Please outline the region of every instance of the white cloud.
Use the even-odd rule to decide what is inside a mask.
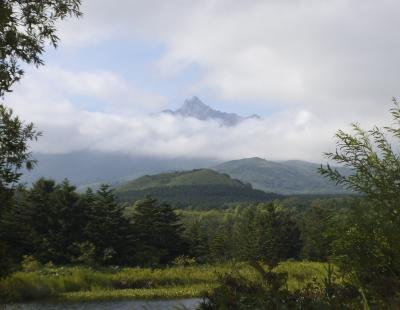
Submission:
[[[148,111],[157,111],[165,104],[165,100],[156,95],[140,91],[115,73],[101,70],[97,72],[66,72],[59,68],[42,69],[33,79],[26,78],[10,99],[20,114],[36,122],[46,133],[38,147],[44,151],[61,152],[85,148],[167,156],[210,156],[225,158],[260,156],[277,159],[293,158],[318,160],[322,152],[332,148],[334,132],[339,128],[346,128],[351,121],[358,121],[367,126],[384,123],[390,104],[390,98],[399,94],[400,45],[396,31],[400,26],[398,15],[400,4],[397,0],[367,0],[361,1],[339,0],[261,0],[241,1],[223,0],[120,1],[85,0],[83,10],[85,15],[81,20],[63,23],[61,27],[62,47],[77,48],[110,39],[125,41],[140,39],[159,42],[167,49],[155,66],[162,78],[184,72],[185,68],[193,64],[200,66],[204,75],[193,87],[199,91],[211,90],[221,98],[239,102],[259,102],[265,106],[278,105],[283,112],[272,115],[264,121],[247,121],[234,128],[219,127],[216,123],[179,119],[163,116],[146,116]],[[104,107],[98,111],[74,104],[72,96],[86,96],[103,102]]]
[[[75,22],[70,22],[63,32],[67,45],[72,41],[67,39],[74,33],[74,26],[93,34],[87,37],[98,37],[97,33],[110,37],[121,37],[127,40],[139,37],[162,42],[167,48],[166,54],[160,59],[158,68],[163,74],[176,72],[190,64],[196,63],[206,69],[202,85],[215,90],[223,98],[246,100],[256,99],[265,103],[280,102],[285,105],[302,105],[323,115],[335,105],[340,111],[344,106],[353,118],[363,109],[367,113],[381,111],[377,106],[385,103],[398,93],[397,70],[400,64],[399,54],[400,48],[395,29],[400,26],[400,21],[396,15],[400,7],[400,2],[393,0],[376,1],[372,0],[360,1],[338,0],[329,1],[301,0],[290,1],[258,0],[236,2],[229,0],[209,1],[119,1],[117,6],[108,1],[86,0],[83,9],[86,15],[81,22],[87,27],[81,27]]]
[[[76,72],[67,72],[57,68],[49,67],[29,74],[7,101],[22,118],[34,122],[45,135],[32,147],[36,151],[50,153],[63,153],[72,151],[89,150],[126,153],[130,154],[169,157],[205,157],[228,159],[252,156],[261,156],[273,159],[288,159],[299,158],[319,161],[321,152],[329,148],[329,140],[325,138],[333,132],[335,123],[324,123],[309,111],[305,110],[286,111],[262,120],[251,119],[243,122],[234,127],[225,127],[214,121],[202,121],[192,118],[175,117],[168,114],[148,113],[133,105],[129,114],[117,104],[127,94],[131,94],[127,83],[118,77],[108,73]],[[83,96],[89,100],[94,99],[107,101],[105,110],[92,110],[84,105],[78,105],[73,101],[76,95]],[[150,94],[142,95],[147,98],[153,98]],[[106,92],[101,86],[107,87]],[[117,107],[113,106],[116,101]]]

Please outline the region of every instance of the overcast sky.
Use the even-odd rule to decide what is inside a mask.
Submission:
[[[334,150],[334,133],[339,129],[347,129],[351,122],[359,122],[366,128],[387,123],[392,97],[399,95],[400,43],[398,32],[400,28],[400,0],[212,0],[117,0],[82,0],[84,17],[59,24],[61,43],[57,50],[48,50],[45,56],[46,66],[39,69],[27,68],[25,77],[5,100],[24,119],[34,122],[44,134],[33,150],[48,153],[62,153],[81,150],[92,150],[174,157],[211,157],[229,159],[257,156],[275,160],[285,159],[322,160],[322,152]],[[222,127],[216,122],[191,119],[184,120],[159,114],[162,109],[179,107],[186,97],[197,96],[214,108],[243,115],[258,114],[264,119],[246,121],[235,127]]]

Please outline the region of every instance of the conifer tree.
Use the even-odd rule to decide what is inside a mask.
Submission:
[[[117,203],[113,190],[107,185],[102,184],[93,197],[91,191],[86,193],[86,199],[89,203],[88,223],[85,229],[85,235],[88,241],[94,245],[95,249],[95,258],[98,263],[105,264],[127,264],[125,252],[133,251],[133,246],[132,235],[129,223],[123,216],[123,212],[124,208],[121,204]]]
[[[8,242],[13,244],[15,258],[25,254],[33,255],[43,262],[65,263],[69,262],[69,249],[73,243],[80,242],[83,237],[83,232],[82,228],[86,224],[85,207],[84,203],[75,191],[75,187],[70,185],[66,179],[61,185],[51,180],[40,179],[33,185],[32,189],[23,191],[19,195],[20,197],[14,206],[7,209],[1,221],[1,229],[4,233],[3,236]]]
[[[140,201],[136,204],[135,211],[132,217],[132,221],[135,227],[137,237],[139,242],[137,256],[138,261],[142,264],[166,264],[179,255],[186,253],[186,245],[182,236],[183,228],[180,222],[180,218],[175,214],[174,209],[167,204],[158,204],[157,201],[150,196],[146,196],[144,200]]]

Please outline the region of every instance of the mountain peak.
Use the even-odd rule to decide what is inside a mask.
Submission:
[[[210,107],[202,102],[198,97],[194,96],[192,98],[188,99],[185,100],[184,103],[181,108],[180,108],[176,111],[180,111],[183,114],[187,114],[188,116],[192,116],[201,113],[205,113],[213,111],[215,111]]]
[[[174,111],[168,110],[163,111],[164,113],[168,113],[173,115],[185,117],[192,117],[201,120],[215,120],[224,126],[235,126],[240,122],[247,119],[260,119],[260,117],[256,115],[253,115],[249,117],[243,117],[238,115],[234,113],[228,113],[216,110],[205,104],[196,96],[185,100],[183,105],[178,109]]]

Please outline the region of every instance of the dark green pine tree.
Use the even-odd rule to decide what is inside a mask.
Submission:
[[[0,217],[0,277],[5,275],[9,272],[17,267],[23,255],[27,255],[32,253],[34,249],[34,245],[32,241],[33,240],[34,232],[28,222],[25,214],[26,210],[21,201],[11,201],[3,209],[2,217]],[[22,195],[21,191],[18,195]]]
[[[256,261],[261,259],[260,241],[260,232],[258,218],[259,214],[257,209],[254,206],[249,208],[245,208],[244,211],[237,216],[237,223],[235,226],[233,237],[236,241],[235,248],[235,257],[241,260]]]
[[[26,254],[33,255],[42,262],[68,263],[70,258],[69,249],[73,243],[80,242],[83,236],[83,228],[86,224],[85,205],[78,195],[75,191],[75,187],[70,185],[67,180],[57,186],[53,180],[40,179],[33,186],[31,190],[23,191],[19,194],[20,197],[14,206],[8,209],[2,220],[1,226],[4,238],[12,242],[16,257]]]
[[[285,211],[278,210],[274,203],[266,206],[265,210],[262,211],[258,219],[259,223],[261,256],[269,265],[273,266],[283,260],[290,258],[297,258],[299,254],[301,247],[300,231],[296,222],[291,218],[290,214]]]
[[[195,257],[198,262],[205,262],[208,254],[209,254],[209,244],[206,229],[202,226],[200,221],[196,220],[186,231],[185,239],[188,240],[189,246],[189,250],[188,254],[192,257]]]
[[[187,253],[188,249],[188,244],[184,240],[183,236],[184,228],[181,222],[181,218],[177,215],[174,209],[168,204],[164,203],[159,206],[159,210],[158,214],[159,218],[158,222],[160,226],[157,228],[158,234],[158,245],[155,246],[160,249],[164,249],[165,255],[160,257],[160,263],[165,264],[169,262],[178,256]]]
[[[80,195],[76,194],[76,187],[71,185],[66,179],[65,181],[57,185],[54,194],[53,202],[55,227],[53,234],[50,239],[54,253],[54,257],[58,256],[62,263],[66,263],[70,261],[72,255],[71,250],[74,244],[83,242],[84,238],[84,228],[88,220],[87,205]]]
[[[323,206],[317,201],[312,204],[310,209],[303,215],[302,224],[301,236],[304,243],[301,254],[302,258],[314,261],[326,261],[330,253],[331,245],[334,239],[334,236],[332,232],[332,222],[333,215],[339,213],[338,210],[333,211],[326,206]]]
[[[209,254],[212,260],[217,262],[224,261],[227,259],[227,240],[226,240],[228,236],[225,234],[225,230],[221,227],[215,234],[213,238],[210,243],[210,252]]]
[[[89,204],[88,223],[85,228],[85,234],[86,240],[92,244],[95,250],[94,257],[95,261],[100,264],[133,264],[132,258],[135,245],[132,230],[128,220],[124,219],[123,212],[124,208],[121,204],[117,203],[113,190],[107,185],[101,185],[94,196],[91,191],[86,193],[86,200]]]
[[[138,240],[137,262],[142,265],[152,265],[165,264],[169,262],[174,258],[182,254],[186,253],[187,247],[182,236],[183,232],[183,228],[180,222],[180,218],[175,214],[174,209],[167,204],[163,204],[159,205],[151,196],[148,196],[136,204],[135,211],[132,217],[132,221],[135,227]]]
[[[51,180],[40,179],[33,185],[31,189],[23,192],[22,197],[19,202],[15,204],[12,208],[8,209],[2,220],[2,228],[4,232],[4,238],[13,243],[13,249],[18,252],[15,257],[23,255],[34,255],[38,260],[47,261],[55,259],[50,254],[48,250],[50,236],[48,235],[55,229],[51,224],[55,222],[52,218],[54,217],[53,202],[55,187],[55,182]]]

